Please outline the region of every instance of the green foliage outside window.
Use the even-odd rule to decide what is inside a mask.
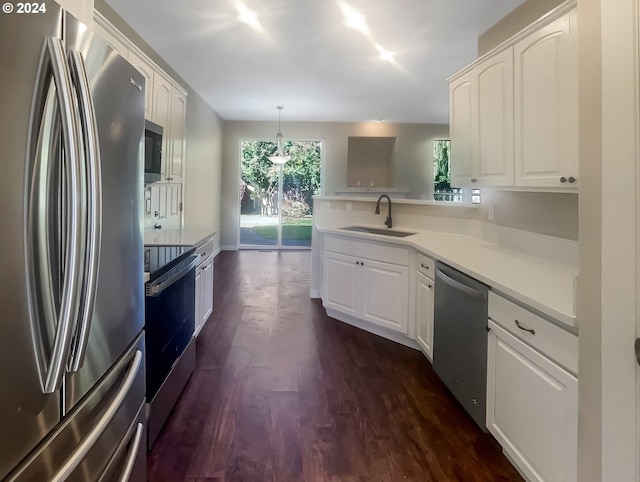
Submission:
[[[434,140],[434,163],[433,167],[434,179],[434,201],[462,202],[462,197],[461,188],[456,188],[451,186],[450,168],[450,140]]]
[[[312,214],[312,196],[320,194],[320,176],[321,142],[315,141],[285,141],[283,145],[283,151],[292,158],[283,167],[283,216],[299,217]],[[268,158],[276,152],[276,143],[271,141],[243,141],[241,147],[242,158],[241,173],[240,200],[247,196],[256,201],[261,207],[261,214],[269,215],[277,213],[278,166],[274,165]]]
[[[451,189],[450,180],[450,162],[449,158],[450,150],[450,140],[434,140],[434,192],[447,192]]]

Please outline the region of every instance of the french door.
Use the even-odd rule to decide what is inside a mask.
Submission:
[[[239,228],[240,249],[311,249],[311,240],[313,205],[313,195],[320,194],[320,181],[322,141],[288,141],[284,143],[284,151],[291,159],[285,164],[274,164],[268,159],[276,150],[276,143],[271,141],[241,141],[240,219]]]

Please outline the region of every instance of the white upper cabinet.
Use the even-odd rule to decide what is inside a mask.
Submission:
[[[450,121],[452,186],[475,186],[490,185],[508,186],[514,184],[513,143],[513,61],[512,49],[510,48],[493,56],[478,64],[471,70],[458,77],[450,83]]]
[[[139,55],[135,51],[131,50],[127,52],[127,59],[143,76],[145,80],[145,119],[152,119],[153,105],[154,79],[154,70],[152,65],[146,59]]]
[[[167,131],[170,123],[172,94],[171,93],[171,84],[168,78],[166,78],[159,74],[153,76],[152,109],[152,113],[151,120],[155,123],[163,127],[164,131],[163,136],[163,141],[168,140]],[[163,157],[165,152],[163,144]]]
[[[162,182],[182,183],[184,178],[186,143],[186,104],[187,94],[180,86],[148,57],[106,20],[100,13],[96,11],[93,26],[97,34],[109,43],[139,71],[145,80],[145,118],[163,127],[163,137],[161,170]]]
[[[171,172],[167,169],[169,162],[169,158],[171,154],[171,132],[170,128],[171,112],[171,85],[169,80],[160,75],[154,75],[153,90],[152,115],[151,120],[155,123],[163,127],[162,150],[161,157],[161,177],[163,181],[170,177],[168,173]]]
[[[154,73],[152,112],[152,121],[163,127],[163,143],[161,172],[163,181],[174,182],[182,182],[186,139],[186,94],[180,90],[167,78],[157,73]]]
[[[449,89],[450,95],[451,181],[453,186],[500,186],[526,188],[566,189],[578,187],[578,137],[577,14],[570,4],[563,4],[548,17],[530,26],[495,51],[480,59],[450,79]]]
[[[513,100],[513,60],[512,49],[506,49],[483,62],[474,68],[474,78],[476,87],[477,99],[476,103],[478,111],[475,125],[475,148],[476,160],[474,164],[476,168],[475,178],[480,185],[506,186],[513,185],[514,179],[514,165],[513,161],[514,145],[513,117],[514,113]]]
[[[173,86],[171,97],[171,118],[170,122],[171,128],[171,140],[170,159],[166,170],[167,180],[174,182],[182,182],[186,142],[186,95]]]
[[[515,63],[516,149],[516,185],[521,186],[548,187],[578,187],[578,89],[577,66],[577,15],[575,9],[523,39],[514,46]]]
[[[469,185],[474,175],[472,166],[473,148],[472,143],[473,133],[472,129],[473,123],[474,100],[473,89],[473,73],[471,71],[458,77],[449,84],[450,105],[451,173],[451,185],[456,187]]]

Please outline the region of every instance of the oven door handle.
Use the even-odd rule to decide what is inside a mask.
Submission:
[[[186,261],[182,263],[176,271],[171,270],[153,282],[146,283],[146,296],[158,296],[163,291],[172,285],[180,279],[197,265],[199,260],[199,255],[191,255]]]

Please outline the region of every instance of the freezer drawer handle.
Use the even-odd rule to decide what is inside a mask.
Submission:
[[[84,360],[96,298],[96,290],[101,247],[102,202],[101,179],[101,163],[96,118],[90,91],[90,87],[83,58],[79,52],[71,51],[69,55],[71,74],[75,84],[80,107],[80,123],[85,141],[86,175],[84,182],[87,195],[86,250],[84,254],[85,282],[82,290],[83,296],[79,321],[69,363],[69,372],[76,372],[81,368]]]
[[[124,466],[121,477],[119,478],[119,482],[128,482],[134,467],[138,450],[141,442],[144,431],[144,427],[142,423],[138,423],[133,441],[130,447]]]
[[[437,267],[436,273],[439,278],[450,286],[470,296],[487,300],[486,299],[487,295],[485,292],[477,290],[464,284],[457,281],[448,276],[442,271]]]
[[[121,406],[130,390],[142,365],[142,351],[136,350],[133,360],[121,385],[116,395],[111,403],[88,434],[80,441],[76,450],[64,463],[58,470],[49,482],[64,482],[83,460],[90,450],[107,428]]]

